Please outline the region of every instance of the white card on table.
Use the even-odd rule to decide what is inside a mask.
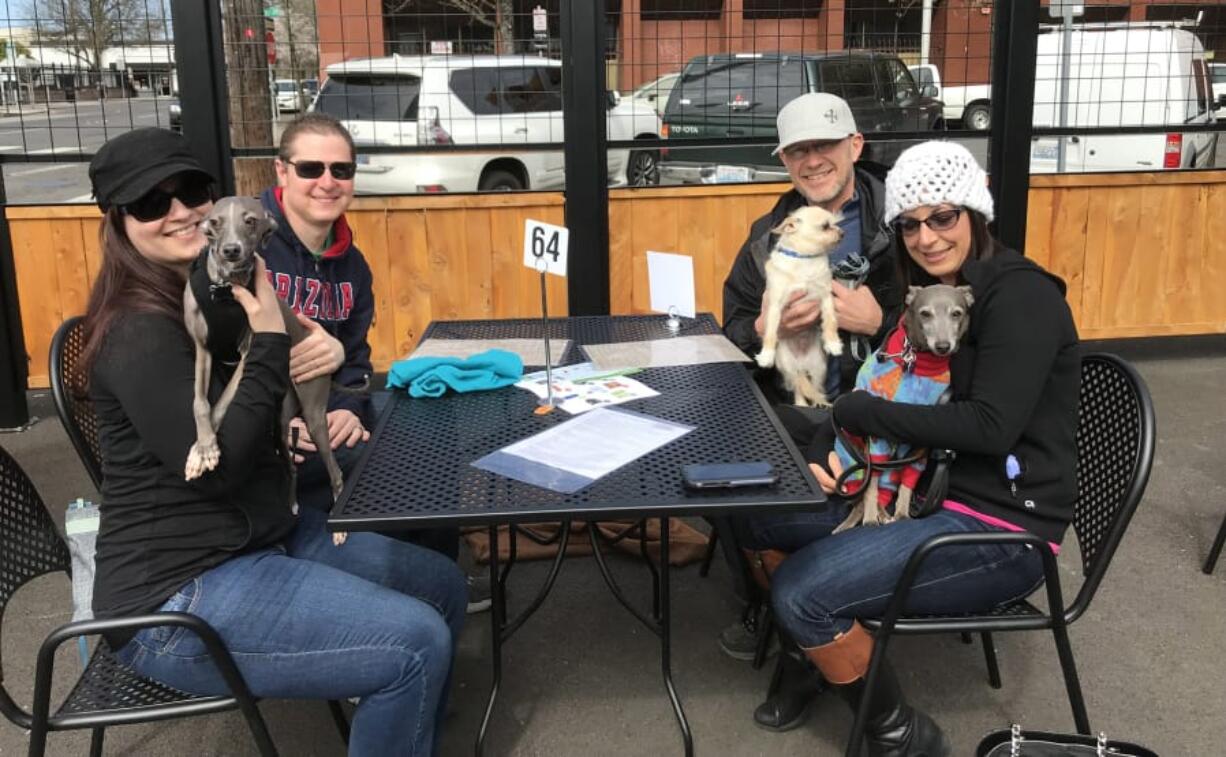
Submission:
[[[677,314],[691,318],[696,317],[695,289],[692,257],[685,255],[647,251],[650,298],[650,309],[656,312],[669,313],[671,308],[676,308]]]
[[[524,265],[538,272],[543,271],[563,278],[567,275],[568,231],[566,227],[553,225],[531,219],[526,219],[524,241]]]

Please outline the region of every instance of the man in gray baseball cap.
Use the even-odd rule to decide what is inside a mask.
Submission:
[[[894,282],[893,253],[888,231],[883,224],[885,166],[858,162],[865,145],[847,101],[830,93],[808,93],[789,101],[777,114],[779,143],[774,152],[786,167],[793,187],[781,196],[771,211],[754,222],[723,286],[724,334],[750,356],[760,351],[763,326],[761,307],[765,284],[765,264],[777,239],[771,231],[793,210],[810,203],[841,215],[842,242],[829,258],[835,273],[836,314],[844,348],[842,357],[830,358],[825,395],[832,400],[854,386],[856,371],[901,313],[902,294]],[[819,690],[809,678],[803,658],[785,653],[784,678],[778,694],[760,705],[754,713],[755,721],[764,728],[783,731],[803,723],[808,704]],[[755,376],[786,428],[803,450],[819,428],[830,427],[824,411],[794,407],[776,371],[757,369]],[[725,629],[720,637],[720,648],[737,659],[753,659],[759,641],[761,612],[752,600],[742,620]],[[779,329],[787,334],[818,328],[819,302],[801,300],[799,292],[785,309]],[[757,543],[754,518],[734,518],[732,528],[742,546]]]

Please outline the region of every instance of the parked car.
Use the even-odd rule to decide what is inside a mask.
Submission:
[[[1072,31],[1068,75],[1068,103],[1064,125],[1075,127],[1166,127],[1165,133],[1134,135],[1099,135],[1034,138],[1031,149],[1031,172],[1051,172],[1057,169],[1060,144],[1064,142],[1065,171],[1143,171],[1212,166],[1218,134],[1207,132],[1180,132],[1182,125],[1215,123],[1215,110],[1226,105],[1226,97],[1215,100],[1205,50],[1197,36],[1183,27],[1126,27]],[[1049,29],[1038,36],[1034,109],[1034,126],[1059,127],[1060,123],[1061,32]]]
[[[671,93],[663,119],[663,136],[681,146],[686,139],[777,137],[776,120],[779,108],[794,98],[808,92],[830,92],[847,99],[862,133],[929,130],[942,127],[942,103],[923,94],[898,56],[873,52],[842,52],[725,54],[695,57],[686,66]],[[669,148],[661,161],[662,178],[690,183],[708,180],[712,176],[726,176],[731,180],[787,178],[779,159],[771,155],[774,146],[743,147],[722,145],[680,149]],[[903,147],[884,143],[866,145],[865,157],[889,163]]]
[[[559,188],[565,183],[562,151],[515,151],[515,144],[563,143],[561,61],[529,56],[395,56],[353,60],[331,65],[312,109],[336,116],[344,123],[358,144],[388,146],[469,145],[484,147],[483,151],[394,154],[360,154],[356,190],[361,193],[459,192]],[[660,121],[654,110],[628,99],[609,97],[608,141],[657,138]],[[650,150],[610,149],[607,156],[610,184],[657,182],[657,154]]]
[[[961,122],[963,127],[978,131],[987,131],[991,125],[990,84],[982,84],[955,86],[944,86],[938,68],[932,64],[910,66],[910,70],[922,93],[943,101],[943,115],[946,122]]]
[[[277,79],[274,83],[274,88],[278,112],[297,112],[304,109],[304,96],[297,81],[293,79]]]
[[[170,101],[168,109],[168,122],[169,128],[175,131],[182,131],[182,120],[180,99],[176,98]]]
[[[1209,69],[1210,77],[1212,84],[1213,93],[1217,106],[1215,116],[1218,121],[1226,121],[1226,63],[1209,63]]]
[[[631,95],[632,99],[655,109],[658,114],[663,116],[670,94],[676,82],[681,77],[680,73],[667,74],[640,86]]]

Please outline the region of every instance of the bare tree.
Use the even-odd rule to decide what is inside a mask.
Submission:
[[[467,13],[478,23],[494,30],[495,53],[500,54],[514,53],[513,23],[513,0],[436,0],[440,4]],[[383,0],[384,14],[399,13],[420,5],[420,0]]]
[[[102,53],[107,48],[124,44],[143,44],[148,42],[150,35],[146,0],[37,0],[34,7],[37,36],[41,42],[50,42],[72,54],[84,67],[96,70],[101,68]]]

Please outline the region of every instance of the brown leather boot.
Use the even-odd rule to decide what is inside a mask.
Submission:
[[[950,752],[950,746],[941,730],[929,716],[907,704],[896,676],[886,660],[881,661],[864,732],[869,757],[946,757]],[[827,645],[804,650],[828,681],[836,685],[835,689],[854,711],[858,709],[866,687],[864,677],[872,655],[873,639],[859,623]]]
[[[778,567],[787,557],[788,553],[776,549],[756,550],[746,548],[742,550],[748,563],[751,576],[757,585],[765,591],[769,591],[770,585],[770,577]]]

